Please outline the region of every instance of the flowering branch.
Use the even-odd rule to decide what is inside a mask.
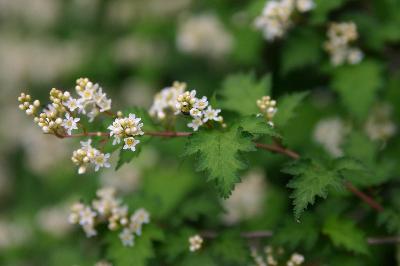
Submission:
[[[358,197],[372,208],[379,212],[385,210],[382,206],[371,197],[361,191],[357,188],[350,182],[346,180],[345,184],[344,184],[349,191]],[[299,154],[292,150],[288,149],[284,147],[279,144],[267,144],[254,142],[257,148],[284,155],[295,160],[301,157]],[[190,136],[194,133],[190,132],[186,132],[164,131],[151,131],[143,133],[145,135],[157,137],[164,137],[168,138],[175,137],[185,137]],[[105,132],[85,132],[81,133],[68,135],[64,134],[56,134],[54,135],[60,138],[67,138],[82,137],[99,136],[109,137],[109,133]]]

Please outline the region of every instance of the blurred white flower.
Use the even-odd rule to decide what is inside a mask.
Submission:
[[[29,226],[19,223],[15,220],[11,221],[11,220],[0,219],[0,250],[20,246],[31,240],[32,236],[32,231]]]
[[[392,107],[388,104],[381,104],[376,106],[372,109],[370,114],[365,124],[365,130],[367,134],[371,140],[386,140],[396,134],[397,128],[396,124],[392,120],[391,118],[393,111]]]
[[[60,205],[45,207],[39,211],[36,217],[36,221],[39,228],[43,231],[56,237],[60,237],[64,236],[69,233],[72,229],[72,225],[68,221],[67,219],[69,212],[68,206]]]
[[[255,217],[259,214],[262,213],[265,201],[267,186],[265,179],[265,175],[259,170],[254,170],[247,173],[243,178],[242,182],[237,185],[230,198],[222,202],[226,212],[221,219],[227,224],[235,224],[241,221],[249,219]]]
[[[330,154],[335,157],[339,157],[343,155],[343,152],[341,147],[344,137],[347,132],[344,122],[339,118],[335,117],[324,119],[319,121],[315,127],[313,135],[314,141],[322,145],[326,151]]]
[[[61,2],[52,0],[0,0],[0,19],[5,19],[6,22],[12,20],[21,21],[27,25],[35,27],[49,27],[53,25],[57,20],[60,14],[61,10]]]
[[[215,59],[218,59],[226,55],[231,51],[233,44],[233,39],[230,33],[225,28],[215,15],[211,14],[204,14],[191,17],[185,20],[179,25],[176,41],[178,49],[182,52],[185,53],[204,56]]]

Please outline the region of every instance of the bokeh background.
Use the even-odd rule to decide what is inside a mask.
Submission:
[[[168,165],[173,168],[180,163],[172,157],[162,159],[156,147],[146,148],[133,164],[126,165],[116,173],[111,169],[79,177],[70,160],[71,153],[79,144],[74,140],[62,140],[44,135],[18,107],[17,98],[21,91],[27,91],[45,102],[52,87],[73,91],[76,78],[87,77],[100,84],[113,100],[113,111],[134,105],[149,108],[155,92],[177,80],[184,81],[203,95],[211,95],[217,90],[228,73],[253,71],[258,76],[273,72],[274,96],[307,89],[312,90],[311,101],[300,111],[308,116],[306,120],[294,121],[287,140],[296,148],[312,143],[315,123],[325,115],[331,119],[326,128],[320,128],[319,136],[331,135],[334,143],[327,143],[326,148],[338,154],[338,142],[342,135],[331,130],[343,126],[336,124],[337,99],[332,92],[326,89],[326,73],[316,72],[308,65],[293,72],[281,68],[282,43],[267,44],[260,33],[253,28],[254,17],[260,13],[265,1],[230,0],[0,0],[0,265],[92,265],[99,257],[98,250],[91,248],[90,242],[82,242],[83,233],[69,225],[66,218],[70,203],[81,198],[91,199],[99,186],[110,185],[117,187],[122,194],[138,190],[155,165]],[[376,56],[388,65],[393,73],[397,71],[400,57],[396,51],[400,34],[396,33],[399,29],[393,26],[387,38],[391,43],[385,54]],[[316,50],[305,49],[314,65],[318,63],[324,68],[328,68],[330,58],[321,50],[325,29],[321,25]],[[253,168],[248,174],[251,182],[245,183],[252,188],[255,195],[264,196],[260,188],[265,188],[265,172]],[[360,32],[376,34],[376,21],[386,16],[386,10],[375,12],[365,8],[375,15],[372,28],[365,20]],[[235,207],[258,206],[259,199],[235,197],[231,204]],[[365,50],[375,56],[382,48],[380,41],[367,40]],[[234,222],[241,216],[252,215],[252,210],[246,210],[249,214],[231,213],[224,219],[229,223]],[[353,5],[364,7],[363,1],[352,1],[350,17],[358,18]],[[316,23],[325,20],[327,13],[321,11],[311,18]],[[385,98],[394,104],[393,95],[399,95],[394,88]]]

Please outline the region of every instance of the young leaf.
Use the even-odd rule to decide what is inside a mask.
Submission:
[[[330,217],[325,221],[322,232],[328,236],[336,247],[344,247],[346,250],[356,252],[354,253],[367,254],[368,250],[366,239],[363,232],[355,226],[355,225],[352,221],[345,219],[339,219],[335,217]]]
[[[141,236],[135,238],[135,242],[133,247],[127,247],[122,244],[118,236],[115,232],[109,233],[106,239],[108,245],[107,252],[107,257],[115,263],[115,265],[125,266],[129,266],[133,265],[138,266],[146,266],[149,259],[153,258],[155,254],[154,253],[152,242],[154,240],[162,240],[164,237],[162,231],[153,225],[149,224],[150,225],[145,225]]]
[[[137,146],[136,151],[134,151],[134,152],[129,149],[126,150],[122,148],[120,150],[119,156],[115,170],[119,170],[125,163],[129,163],[133,160],[132,159],[139,156],[141,149],[141,148]],[[139,146],[141,144],[140,142]]]
[[[298,92],[300,93],[295,93],[283,96],[277,102],[278,110],[273,120],[277,127],[277,128],[281,128],[285,126],[295,115],[295,110],[300,104],[306,96],[307,96],[308,92]]]
[[[309,250],[313,248],[318,238],[320,228],[318,226],[315,220],[316,219],[309,215],[304,217],[300,223],[296,222],[291,219],[286,219],[283,225],[278,227],[279,228],[273,237],[273,241],[278,245],[282,245],[291,249],[295,249],[301,246]]]
[[[222,88],[221,95],[224,97],[221,101],[221,107],[224,109],[234,111],[242,115],[249,115],[259,113],[258,108],[256,103],[257,99],[258,99],[265,95],[270,95],[271,91],[271,75],[264,76],[261,80],[257,81],[254,74],[235,74],[228,77],[224,82]]]
[[[357,65],[343,66],[335,70],[333,76],[332,87],[338,92],[344,105],[352,115],[359,119],[363,119],[367,115],[374,100],[375,94],[382,84],[381,66],[377,62],[371,61],[365,61]]]
[[[225,132],[215,131],[202,131],[193,135],[190,139],[185,151],[185,155],[198,155],[197,168],[200,171],[206,171],[210,174],[208,180],[214,180],[221,197],[228,198],[236,183],[240,181],[238,174],[238,171],[246,168],[246,165],[240,157],[240,152],[247,152],[254,151],[255,147],[251,137],[235,127],[232,127]]]
[[[303,159],[290,163],[281,171],[295,176],[292,179],[287,185],[294,190],[291,196],[293,200],[295,218],[298,219],[302,213],[308,206],[310,204],[314,204],[316,196],[326,198],[328,194],[328,189],[332,187],[339,190],[342,186],[342,178],[340,174],[333,169],[331,169],[316,160],[307,159]]]
[[[273,137],[280,137],[280,136],[271,125],[268,124],[263,117],[258,117],[255,115],[251,115],[253,116],[248,116],[244,117],[237,122],[236,126],[243,129],[243,131],[247,132],[253,135],[267,135]]]

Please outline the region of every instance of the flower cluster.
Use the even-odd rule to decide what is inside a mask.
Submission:
[[[78,129],[78,123],[81,119],[74,117],[78,113],[86,114],[91,122],[96,117],[98,113],[107,111],[111,109],[111,99],[107,98],[106,94],[102,92],[102,88],[98,84],[94,84],[86,78],[79,78],[77,82],[76,90],[80,97],[79,99],[76,99],[71,96],[70,92],[66,91],[64,92],[58,89],[54,88],[50,90],[50,101],[52,102],[45,107],[39,115],[38,112],[38,108],[40,104],[39,100],[35,100],[31,103],[31,96],[23,93],[17,98],[20,103],[19,108],[28,114],[34,116],[34,120],[42,129],[44,133],[48,133],[58,135],[72,134],[72,130]]]
[[[338,66],[345,63],[354,64],[358,64],[363,58],[363,53],[359,48],[350,46],[350,43],[356,41],[358,38],[358,34],[356,25],[352,22],[345,22],[341,23],[331,23],[327,33],[328,39],[324,45],[325,50],[329,53],[331,57],[331,61],[334,66]]]
[[[164,88],[160,92],[155,95],[153,103],[149,111],[150,115],[160,120],[164,120],[168,116],[174,115],[177,111],[176,104],[176,100],[180,94],[182,94],[186,89],[186,83],[183,83],[175,81],[172,86]]]
[[[199,235],[193,235],[195,236],[191,236],[188,240],[189,244],[189,250],[192,252],[194,252],[200,249],[201,249],[203,242],[203,238]]]
[[[276,266],[280,265],[293,266],[299,266],[303,264],[304,260],[304,256],[301,255],[297,253],[293,253],[290,257],[289,260],[284,263],[286,261],[282,261],[282,257],[285,253],[283,249],[281,248],[274,249],[274,248],[270,246],[266,246],[264,249],[265,257],[259,254],[256,248],[252,248],[251,251],[251,255],[254,261],[257,266]]]
[[[181,113],[185,115],[189,115],[193,118],[192,122],[187,124],[187,126],[195,131],[197,131],[199,127],[209,122],[214,121],[221,123],[224,127],[223,117],[218,114],[222,111],[219,109],[213,109],[211,105],[209,105],[208,101],[206,96],[204,96],[200,99],[196,97],[196,89],[191,91],[186,91],[178,96],[176,100],[176,107],[177,109],[176,114]]]
[[[119,117],[114,120],[113,124],[108,127],[110,131],[110,136],[114,138],[113,145],[119,144],[123,138],[124,144],[123,149],[129,149],[132,151],[136,151],[136,145],[141,142],[133,137],[139,136],[144,134],[143,130],[142,132],[143,123],[140,122],[142,118],[136,118],[135,114],[129,114],[129,117]]]
[[[81,78],[76,81],[76,85],[75,89],[80,97],[79,99],[70,98],[68,102],[64,104],[72,111],[78,108],[80,112],[88,116],[90,120],[88,121],[93,121],[96,116],[101,112],[105,112],[111,109],[111,99],[108,99],[106,93],[103,93],[103,89],[98,84],[94,84],[87,78]]]
[[[91,237],[97,235],[97,232],[95,228],[96,225],[103,222],[107,222],[109,230],[114,231],[121,229],[119,236],[124,246],[133,246],[135,235],[140,236],[142,232],[142,225],[150,223],[150,214],[144,209],[139,209],[129,216],[127,205],[122,205],[121,200],[115,197],[116,191],[112,188],[103,188],[97,191],[97,199],[93,200],[91,205],[86,205],[82,203],[75,203],[71,208],[71,212],[69,216],[69,222],[73,224],[77,224],[81,225],[86,234],[87,237]]]
[[[255,27],[263,32],[264,37],[269,41],[272,41],[283,37],[292,24],[292,20],[291,18],[294,12],[302,13],[307,12],[311,10],[315,7],[313,0],[274,0],[270,1],[267,1],[262,12],[262,14],[255,19]]]
[[[276,106],[276,101],[270,98],[272,97],[269,96],[263,96],[261,99],[257,100],[257,106],[258,106],[261,113],[267,120],[270,125],[272,126],[274,125],[272,120],[278,110]]]
[[[397,128],[396,124],[392,120],[391,118],[393,110],[391,106],[387,104],[379,104],[373,108],[365,124],[365,130],[368,136],[372,140],[381,140],[385,141],[392,137],[392,136],[396,134]]]
[[[95,171],[98,171],[102,167],[109,168],[110,166],[108,159],[110,158],[110,154],[105,154],[95,148],[91,146],[92,141],[90,138],[87,142],[81,141],[81,148],[73,152],[71,160],[78,166],[78,174],[84,174],[90,164],[94,165]]]

